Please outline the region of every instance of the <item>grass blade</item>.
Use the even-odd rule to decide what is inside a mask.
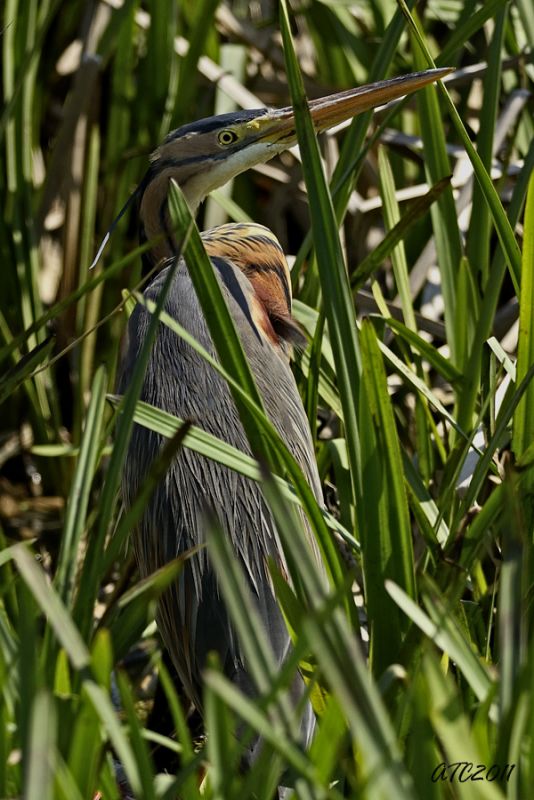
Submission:
[[[426,615],[424,611],[398,586],[388,580],[386,588],[392,598],[403,611],[430,639],[456,662],[478,698],[483,702],[492,688],[492,681],[488,672],[474,654],[469,643],[465,641],[460,631],[453,622],[447,609],[436,607],[429,595],[425,595],[425,601],[432,614],[432,619]]]
[[[101,447],[101,432],[107,384],[107,374],[103,365],[96,373],[93,383],[91,397],[86,419],[85,427],[68,502],[55,581],[55,585],[59,595],[68,608],[71,604],[74,588],[74,579],[78,558],[78,550],[86,523],[86,517],[89,503],[91,486]]]
[[[372,325],[364,320],[361,332],[361,342],[364,370],[365,393],[361,416],[364,433],[362,437],[362,457],[368,479],[368,486],[362,531],[362,554],[371,636],[370,659],[374,674],[378,676],[392,663],[398,659],[402,637],[407,627],[385,591],[385,581],[391,579],[400,584],[409,596],[415,598],[415,576],[411,529],[401,453],[382,359]]]
[[[45,690],[41,690],[34,698],[28,752],[26,767],[27,773],[25,782],[24,799],[29,800],[38,797],[44,800],[52,800],[55,775],[54,753],[56,746],[57,724],[57,717],[52,696]]]
[[[525,214],[522,271],[522,287],[520,299],[520,311],[517,364],[517,382],[520,383],[525,377],[534,361],[534,332],[532,324],[534,313],[534,172],[530,179]],[[514,413],[513,424],[513,438],[512,443],[516,459],[520,457],[524,451],[534,439],[534,387],[531,383],[525,392]]]
[[[354,496],[358,509],[363,501],[361,482],[361,462],[357,412],[361,366],[352,298],[338,235],[338,227],[327,184],[322,169],[316,137],[308,108],[302,80],[291,38],[287,5],[282,1],[280,19],[288,79],[295,116],[295,123],[302,159],[303,171],[308,191],[313,236],[316,244],[319,271],[335,364],[340,396],[342,405]]]
[[[88,651],[85,644],[61,600],[56,592],[47,582],[43,572],[39,567],[28,549],[23,545],[18,545],[12,548],[11,555],[28,588],[34,597],[55,633],[57,638],[68,654],[74,668],[81,670],[88,666],[90,660]]]
[[[465,148],[473,167],[474,172],[492,216],[493,222],[507,260],[510,274],[515,290],[519,293],[521,267],[521,254],[513,231],[493,183],[472,143],[454,104],[443,84],[440,82],[442,94],[452,122]],[[408,20],[416,42],[424,59],[421,63],[426,67],[435,68],[434,62],[416,24],[407,7],[405,0],[398,0],[399,4]],[[435,121],[440,126],[440,116]],[[457,229],[456,222],[453,227],[453,231]]]

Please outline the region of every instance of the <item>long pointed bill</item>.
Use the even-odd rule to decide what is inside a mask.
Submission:
[[[313,123],[317,132],[322,132],[361,113],[414,92],[444,77],[451,72],[453,68],[441,68],[428,70],[377,82],[341,92],[308,102]],[[291,107],[270,112],[265,118],[265,139],[275,143],[295,139],[294,124],[294,113]],[[256,122],[261,124],[262,120],[260,117]],[[272,127],[268,124],[268,120],[272,123]]]
[[[328,97],[315,100],[310,103],[311,116],[317,131],[323,131],[345,120],[371,109],[414,92],[427,85],[441,79],[453,70],[447,68],[414,73],[378,82],[342,92]]]

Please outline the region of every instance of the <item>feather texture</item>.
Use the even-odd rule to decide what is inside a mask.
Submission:
[[[258,484],[185,448],[177,456],[154,495],[142,519],[134,543],[141,574],[148,575],[163,564],[203,542],[202,515],[208,508],[215,512],[243,568],[277,662],[281,665],[290,648],[290,638],[272,590],[266,562],[269,556],[286,572],[284,558],[275,526]],[[192,702],[201,709],[201,675],[208,652],[217,651],[227,676],[249,694],[255,693],[204,547],[186,561],[178,583],[165,594],[159,603],[158,622],[178,673]],[[269,417],[299,463],[319,501],[321,490],[309,428],[285,350],[268,339],[249,310],[257,294],[243,267],[227,259],[212,259]],[[199,426],[249,454],[250,448],[226,382],[187,344],[161,323],[145,376],[142,399]],[[210,353],[216,354],[185,263],[179,263],[164,310],[184,326]],[[130,504],[163,443],[157,434],[135,425],[123,478],[123,493],[126,504]],[[149,324],[149,313],[139,305],[129,320],[127,349],[119,389],[126,388]],[[164,269],[146,290],[146,296],[155,301],[165,278]],[[303,738],[309,739],[313,728],[313,714],[308,707],[302,722]],[[305,687],[299,677],[292,690],[298,697]],[[315,541],[310,537],[311,545],[317,554]]]

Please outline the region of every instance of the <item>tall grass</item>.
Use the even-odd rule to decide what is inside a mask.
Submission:
[[[0,798],[119,798],[127,790],[137,798],[270,798],[281,780],[301,798],[527,798],[534,781],[533,485],[534,481],[534,212],[533,25],[527,1],[384,3],[282,5],[280,17],[256,6],[150,0],[94,4],[6,0],[2,22],[1,192],[0,399],[3,408],[0,453]],[[113,395],[124,320],[135,302],[142,302],[135,207],[120,220],[94,273],[88,269],[102,236],[144,173],[149,152],[171,128],[219,109],[295,102],[302,165],[291,155],[235,180],[231,190],[210,199],[198,222],[251,217],[272,227],[293,259],[295,315],[310,336],[310,348],[295,357],[295,372],[314,436],[327,507],[318,507],[293,460],[266,419],[238,345],[211,285],[200,243],[177,191],[171,196],[177,224],[188,233],[186,258],[197,269],[200,300],[215,312],[225,374],[261,464],[191,426],[137,402],[145,352],[124,401]],[[129,549],[129,534],[170,461],[180,447],[191,447],[263,483],[286,553],[291,585],[272,567],[272,580],[295,643],[294,657],[277,674],[265,637],[248,612],[247,585],[217,525],[207,521],[210,556],[261,695],[254,702],[240,695],[213,661],[205,672],[205,717],[202,735],[190,728],[185,703],[165,666],[153,621],[158,596],[180,574],[180,559],[140,582]],[[324,136],[322,161],[301,99],[433,65],[458,68],[445,82],[376,115],[363,114],[341,132]],[[131,510],[125,515],[116,492],[133,420],[170,439]],[[310,749],[303,751],[285,697],[299,663],[307,677],[319,725]],[[155,730],[145,723],[158,673],[176,734]],[[238,770],[242,727],[264,738],[263,755],[247,775]],[[330,582],[326,590],[302,538],[302,508],[319,542]],[[176,769],[158,773],[154,747],[178,758]],[[359,643],[362,594],[368,630],[368,659]],[[186,336],[159,308],[147,305],[156,319]],[[474,782],[465,764],[485,765]]]

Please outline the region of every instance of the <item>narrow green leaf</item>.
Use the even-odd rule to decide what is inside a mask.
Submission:
[[[521,254],[512,228],[509,222],[495,187],[472,143],[454,103],[444,86],[440,81],[439,86],[452,122],[465,148],[473,167],[475,174],[490,210],[497,233],[508,263],[510,274],[515,290],[519,293],[521,266]],[[400,6],[408,21],[424,60],[424,66],[435,68],[434,62],[415,22],[408,9],[405,0],[398,0]],[[457,224],[451,220],[452,230],[457,232]],[[440,116],[435,121],[441,130]],[[428,92],[429,88],[422,91]]]
[[[330,689],[336,696],[362,754],[362,779],[370,796],[379,800],[384,800],[393,796],[402,800],[413,800],[413,784],[410,776],[406,771],[401,759],[400,751],[391,722],[381,701],[376,685],[371,679],[355,641],[353,633],[346,630],[341,617],[330,613],[328,619],[317,620],[310,615],[304,622],[304,629],[311,648],[327,678]],[[330,628],[335,628],[337,634],[335,647],[326,632]]]
[[[336,697],[330,695],[327,700],[326,707],[321,716],[319,727],[310,752],[310,758],[317,766],[320,775],[323,781],[331,781],[335,773],[339,756],[342,751],[343,741],[346,735],[346,726],[342,709]]]
[[[411,226],[425,214],[450,185],[450,176],[446,176],[429,189],[427,193],[413,202],[396,223],[387,231],[386,235],[378,245],[361,261],[351,277],[351,286],[354,292],[358,290],[387,259],[398,244],[402,242]]]
[[[323,173],[317,141],[308,108],[302,80],[291,37],[287,5],[282,1],[280,20],[288,80],[295,116],[295,123],[309,198],[312,227],[331,343],[334,354],[340,397],[344,413],[344,421],[354,495],[357,507],[363,502],[361,480],[361,466],[357,411],[361,368],[354,308],[339,239],[337,223],[328,187]]]
[[[47,581],[43,572],[26,546],[21,544],[13,547],[11,554],[21,575],[55,633],[57,638],[68,654],[72,664],[77,669],[82,669],[88,666],[90,660],[89,653],[84,642],[57,593]]]
[[[357,640],[360,636],[354,626],[359,624],[357,615],[348,614],[340,608],[341,598],[326,598],[323,577],[304,540],[305,535],[301,526],[291,521],[294,515],[287,509],[283,520],[284,507],[281,498],[275,496],[276,488],[272,480],[266,480],[265,492],[278,524],[278,529],[294,582],[303,587],[309,610],[301,621],[306,641],[317,660],[332,692],[336,695],[365,759],[365,775],[369,782],[368,789],[376,798],[389,797],[395,785],[395,796],[408,799],[411,782],[402,765],[392,727],[381,701],[376,686],[371,679]]]
[[[182,567],[183,559],[179,558],[169,562],[146,578],[137,582],[131,589],[123,594],[117,605],[112,608],[109,614],[105,615],[101,623],[108,626],[112,638],[114,657],[118,659],[124,658],[130,649],[141,637],[147,625],[154,619],[155,611],[155,602],[164,591],[177,579]]]
[[[332,196],[334,200],[337,220],[341,224],[345,214],[354,182],[364,162],[366,133],[372,116],[372,112],[366,112],[353,120],[350,127],[345,136],[341,153],[335,168],[332,180]],[[400,40],[405,28],[405,22],[401,10],[397,8],[377,46],[367,79],[371,82],[384,78],[387,74],[395,57]],[[416,0],[408,0],[408,8],[413,8]]]
[[[25,760],[26,774],[24,793],[25,800],[32,800],[37,797],[41,800],[52,800],[54,796],[53,791],[55,772],[54,754],[56,747],[57,725],[57,715],[52,696],[47,690],[41,689],[33,698],[32,716],[27,756]]]
[[[238,771],[236,763],[236,740],[231,718],[228,707],[218,694],[212,690],[209,682],[205,684],[204,695],[204,703],[206,719],[207,741],[207,746],[209,761],[209,772],[210,784],[215,800],[224,800],[232,795],[231,785]],[[216,665],[216,659],[212,659],[207,668],[215,671]]]
[[[386,321],[388,326],[395,331],[421,355],[425,358],[434,369],[445,378],[452,383],[457,383],[461,381],[463,376],[461,372],[457,370],[450,360],[441,355],[435,347],[401,322],[393,318],[389,317]]]
[[[106,270],[96,275],[62,300],[54,304],[29,326],[0,349],[0,363],[7,359],[10,355],[19,349],[37,333],[51,321],[57,318],[85,295],[93,290],[105,281],[109,280],[124,270],[126,266],[136,261],[141,254],[148,251],[153,243],[145,243],[114,263],[108,266]]]
[[[48,336],[45,340],[36,346],[13,367],[6,373],[0,377],[0,405],[26,380],[31,377],[36,368],[49,358],[55,344],[55,336]]]
[[[119,555],[122,548],[125,548],[128,536],[135,528],[156,488],[164,478],[171,463],[181,448],[191,426],[190,422],[182,422],[150,466],[148,473],[144,479],[138,493],[122,516],[119,524],[106,550],[104,562],[107,571]]]
[[[91,487],[101,446],[101,433],[107,384],[107,370],[102,365],[96,372],[93,383],[91,397],[87,413],[84,430],[71,489],[68,500],[55,580],[55,585],[59,595],[68,608],[71,604],[74,588],[74,578],[78,561],[78,549],[85,527]]]
[[[500,682],[500,695],[499,699],[501,718],[504,722],[503,731],[508,739],[508,730],[509,718],[513,709],[519,687],[520,671],[525,658],[526,620],[522,619],[522,600],[528,590],[525,567],[528,557],[526,549],[530,543],[530,527],[525,519],[526,504],[521,490],[517,474],[511,473],[505,479],[505,511],[501,518],[502,542],[502,563],[499,587],[498,618]]]
[[[196,65],[204,49],[207,37],[214,29],[213,18],[219,0],[202,0],[190,8],[194,10],[194,20],[190,34],[188,50],[180,65],[179,78],[177,92],[182,108],[187,108],[197,88],[197,81],[191,77],[196,75]]]
[[[379,347],[386,360],[406,381],[410,385],[424,396],[435,409],[444,417],[463,439],[470,442],[470,438],[466,432],[461,429],[455,418],[445,407],[432,390],[428,388],[415,372],[406,365],[388,346],[379,341]]]
[[[424,595],[425,603],[432,614],[432,619],[397,585],[388,580],[386,584],[386,589],[399,608],[444,652],[448,654],[457,664],[459,668],[478,698],[483,702],[492,688],[492,680],[488,671],[483,667],[481,662],[476,656],[451,617],[447,609],[440,607],[436,594],[432,599],[429,594]]]
[[[176,688],[162,660],[158,666],[159,679],[162,684],[172,717],[178,742],[181,750],[181,767],[176,783],[171,792],[164,796],[170,800],[174,800],[179,789],[179,796],[186,800],[198,800],[198,780],[195,767],[200,768],[203,752],[196,754],[193,746],[186,716],[182,709]]]
[[[491,333],[495,315],[506,272],[506,262],[503,247],[499,246],[492,260],[490,276],[480,308],[478,322],[473,335],[473,342],[471,351],[465,367],[465,373],[462,391],[459,397],[458,422],[462,428],[471,424],[475,409],[479,387],[484,345]],[[530,178],[534,167],[534,140],[532,140],[526,156],[523,167],[517,179],[508,208],[508,217],[512,226],[516,225],[520,215],[527,192]]]
[[[209,668],[204,674],[204,680],[211,690],[223,699],[227,705],[265,739],[275,751],[281,754],[289,765],[300,775],[304,777],[319,789],[317,785],[317,774],[312,765],[300,749],[287,738],[283,729],[272,723],[268,717],[248,698],[242,693],[222,675]],[[330,792],[325,789],[319,793],[318,797],[336,797],[338,793]]]
[[[247,361],[233,320],[227,305],[213,266],[206,253],[199,233],[192,218],[183,194],[175,182],[171,181],[169,196],[169,205],[173,219],[180,232],[190,230],[184,249],[184,256],[192,282],[203,310],[210,333],[222,365],[241,389],[245,391],[258,408],[262,408],[262,402],[253,376]],[[241,397],[230,385],[233,397],[239,410],[243,424],[253,450],[270,460],[268,447],[253,421],[248,408],[244,407]]]
[[[499,96],[500,96],[503,47],[509,4],[505,3],[494,18],[494,27],[488,53],[487,69],[483,79],[483,100],[480,115],[480,126],[477,139],[477,152],[486,171],[490,174],[493,155],[496,119],[499,108]],[[489,206],[479,183],[475,183],[473,190],[471,219],[467,242],[467,257],[470,264],[476,266],[483,287],[488,281],[490,269],[490,250],[491,218]]]
[[[148,751],[147,744],[142,735],[141,724],[137,716],[131,691],[124,676],[118,671],[116,675],[122,703],[129,730],[129,740],[141,783],[140,794],[145,800],[155,800],[154,779],[154,767]]]
[[[530,179],[525,212],[522,268],[518,346],[517,369],[517,379],[518,383],[523,380],[534,362],[534,329],[532,322],[534,315],[534,172]],[[520,457],[525,449],[534,441],[534,386],[532,382],[525,392],[514,413],[513,422],[513,435],[512,444],[516,459]]]
[[[406,254],[402,240],[391,250],[391,257],[393,272],[406,326],[412,330],[417,331],[411,295]],[[380,146],[378,154],[378,160],[380,187],[385,224],[387,230],[391,231],[401,218],[398,204],[395,194],[395,184],[391,167],[385,148]]]
[[[68,743],[67,768],[83,797],[91,795],[95,790],[97,781],[98,769],[104,745],[104,739],[99,723],[99,717],[82,687],[77,710],[75,723],[72,727]]]
[[[125,771],[129,783],[135,795],[141,795],[142,782],[139,772],[139,767],[133,751],[120,723],[116,713],[107,694],[94,681],[88,680],[84,682],[84,690],[87,694],[93,707],[109,737],[111,743]]]
[[[491,349],[497,360],[503,367],[513,382],[517,382],[517,372],[515,363],[505,351],[498,340],[492,336],[487,341],[487,346]]]
[[[441,50],[439,56],[435,62],[440,65],[447,65],[453,61],[461,49],[463,49],[477,31],[503,7],[503,0],[485,0],[484,4],[467,16],[463,23],[454,28],[448,40],[445,45]]]
[[[422,532],[428,542],[433,544],[437,541],[443,548],[449,537],[449,531],[430,492],[424,484],[412,460],[403,452],[403,464],[408,488],[411,495],[411,505]]]
[[[518,387],[513,384],[509,386],[501,405],[495,423],[495,430],[476,466],[466,494],[458,511],[459,516],[467,511],[480,491],[484,481],[491,467],[495,452],[501,447],[508,435],[507,430],[510,420],[524,395],[531,386],[534,375],[534,363],[531,364]]]
[[[455,783],[457,796],[463,800],[503,800],[504,796],[495,783],[484,780],[480,781],[468,780],[478,765],[484,763],[475,740],[471,734],[468,717],[463,711],[460,699],[451,682],[443,673],[435,657],[428,654],[424,656],[423,668],[432,704],[429,710],[432,725],[445,751],[444,766],[450,765],[446,771],[446,777],[438,779],[450,781],[451,771],[457,763],[456,772],[459,778]],[[436,774],[441,777],[442,771],[438,770]]]
[[[82,634],[88,636],[93,624],[92,608],[97,595],[100,571],[105,542],[113,523],[117,491],[120,483],[124,461],[126,457],[135,407],[141,393],[150,352],[156,337],[160,314],[162,310],[176,270],[178,262],[176,261],[170,265],[157,301],[155,311],[150,320],[144,341],[133,369],[128,389],[123,401],[122,412],[118,420],[114,445],[100,499],[98,520],[95,533],[90,537],[85,567],[80,578],[80,585],[74,615]]]
[[[440,272],[447,337],[453,363],[457,365],[458,355],[458,332],[455,320],[457,281],[458,272],[462,251],[455,202],[450,184],[431,208],[432,225]],[[428,182],[432,185],[452,173],[446,149],[445,134],[442,123],[442,113],[439,105],[436,87],[430,85],[417,94],[417,102],[424,146],[424,163]],[[422,55],[415,52],[415,63],[418,69],[425,68],[426,64]]]
[[[463,541],[461,555],[459,561],[460,566],[467,571],[471,571],[475,561],[479,556],[481,550],[492,537],[494,526],[498,524],[500,517],[504,510],[503,501],[504,485],[500,484],[492,492],[480,511],[474,518],[467,530]]]
[[[245,656],[248,670],[260,695],[268,693],[277,671],[274,656],[242,570],[230,545],[216,522],[212,520],[207,539],[210,558],[216,571],[225,602]],[[294,730],[294,715],[286,695],[281,695],[275,698],[274,709],[278,725],[287,732]]]
[[[84,800],[83,796],[71,773],[59,753],[56,753],[55,776],[55,791],[54,800]],[[120,799],[111,793],[105,796],[111,800],[118,800]]]
[[[366,505],[362,513],[362,555],[371,632],[370,658],[374,673],[378,675],[398,658],[402,636],[407,627],[384,589],[385,581],[391,579],[400,584],[411,597],[415,597],[415,582],[412,537],[401,453],[382,359],[372,324],[364,320],[361,331],[361,341],[365,387],[365,405],[362,409],[362,457],[368,479]]]
[[[260,463],[254,458],[198,427],[191,424],[183,441],[184,446],[221,464],[228,467],[259,483],[264,479]],[[178,433],[185,422],[169,413],[140,401],[137,405],[134,417],[135,422],[169,439]],[[358,550],[358,543],[345,527],[331,514],[324,508],[319,508],[319,512],[328,527],[339,534],[354,547]],[[309,507],[291,484],[278,476],[272,476],[285,498],[291,502],[304,508]],[[118,405],[120,401],[117,397],[108,395],[108,400],[114,405]],[[114,546],[110,544],[109,557],[115,552]]]

